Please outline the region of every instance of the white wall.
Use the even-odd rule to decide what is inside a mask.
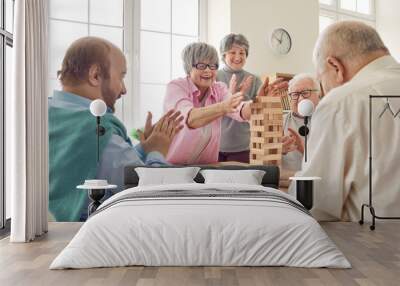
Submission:
[[[208,0],[207,25],[208,30],[207,35],[207,42],[215,47],[219,52],[219,43],[222,38],[227,34],[231,32],[231,0]]]
[[[400,7],[400,1],[396,0],[376,0],[376,29],[380,34],[384,42],[389,49],[392,55],[400,62],[400,19],[399,15]]]
[[[220,14],[212,10],[217,9],[219,4],[214,3],[222,0],[209,0],[209,27],[208,25],[209,36],[208,41],[212,44],[218,46],[219,42],[223,35],[229,32],[240,33],[244,34],[248,39],[250,43],[250,54],[245,69],[258,75],[263,75],[278,72],[288,73],[309,72],[313,72],[312,57],[312,53],[313,47],[318,36],[319,6],[318,0],[304,0],[300,1],[286,0],[228,0],[230,3],[230,15],[225,11]],[[284,28],[289,32],[292,38],[292,50],[286,55],[276,55],[271,49],[268,42],[270,34],[276,28]],[[221,26],[214,26],[217,21],[223,22]],[[213,29],[220,29],[219,33],[213,32]],[[228,27],[231,31],[227,31]],[[220,35],[222,31],[224,34]]]

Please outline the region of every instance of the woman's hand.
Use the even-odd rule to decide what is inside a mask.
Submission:
[[[244,98],[243,94],[240,92],[238,92],[228,97],[223,101],[221,102],[222,110],[224,114],[231,113],[233,113],[237,111],[237,108],[240,104]]]
[[[237,89],[237,81],[236,76],[237,75],[233,74],[230,80],[229,85],[229,92],[232,94],[236,93]]]
[[[237,75],[233,74],[230,81],[229,86],[229,90],[231,94],[234,94],[238,92],[238,91],[242,93],[242,94],[246,94],[250,89],[253,81],[253,77],[251,76],[246,77],[239,86],[237,89],[237,81],[236,76]]]
[[[262,96],[280,96],[281,92],[281,90],[286,90],[288,87],[288,82],[281,78],[276,79],[273,83],[269,84],[269,79],[267,76],[262,85],[259,89],[257,95],[257,97]]]

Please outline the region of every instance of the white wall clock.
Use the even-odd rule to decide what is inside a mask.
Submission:
[[[276,28],[272,33],[270,39],[270,44],[273,51],[279,54],[283,55],[288,54],[291,49],[292,45],[292,40],[290,35],[285,29],[281,28]]]

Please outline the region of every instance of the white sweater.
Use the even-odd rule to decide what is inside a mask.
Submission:
[[[369,95],[400,95],[400,65],[390,56],[385,56],[375,60],[359,71],[351,81],[330,91],[318,105],[313,116],[313,126],[309,136],[308,162],[304,164],[302,170],[295,175],[300,176],[321,176],[322,180],[315,183],[313,215],[320,220],[345,220],[358,221],[360,217],[360,208],[363,203],[368,203],[369,147]],[[379,119],[387,99],[374,99],[372,103],[373,165],[372,175],[373,197],[373,204],[378,216],[400,216],[400,119],[398,115],[395,119],[388,111]],[[395,114],[400,108],[400,99],[392,99],[391,104]],[[367,218],[371,217],[367,208]]]

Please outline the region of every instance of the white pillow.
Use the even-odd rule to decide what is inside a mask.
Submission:
[[[138,185],[140,186],[157,185],[174,184],[195,183],[194,179],[200,169],[199,167],[193,167],[171,168],[154,168],[137,167],[135,170],[139,177],[139,181]]]
[[[206,183],[231,183],[240,184],[257,185],[261,185],[264,176],[266,172],[261,170],[219,170],[209,169],[207,170],[203,170],[200,172],[204,178]]]

